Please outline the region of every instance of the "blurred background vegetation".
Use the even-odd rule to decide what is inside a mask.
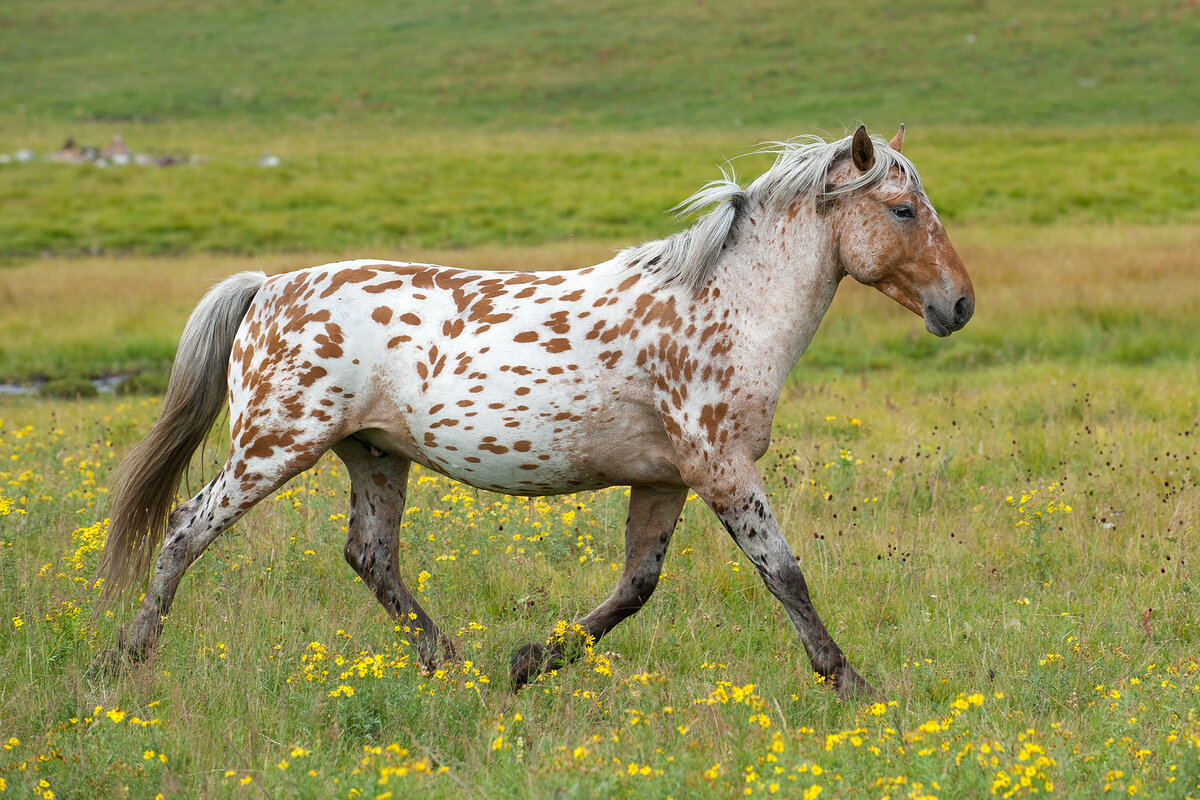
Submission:
[[[763,156],[740,157],[762,142],[811,132],[836,137],[861,121],[885,136],[907,123],[906,145],[955,241],[968,249],[977,284],[1013,300],[1002,311],[982,296],[975,338],[935,352],[953,365],[1027,357],[1191,358],[1200,339],[1194,295],[1175,291],[1168,302],[1130,311],[1122,299],[1179,286],[1200,227],[1200,70],[1200,17],[1194,0],[898,2],[625,2],[312,3],[299,0],[148,4],[117,0],[7,0],[0,12],[0,377],[14,379],[167,369],[183,317],[210,280],[254,264],[278,271],[342,257],[424,258],[480,266],[571,266],[602,260],[614,249],[668,234],[687,224],[664,212],[708,180],[728,158],[746,181],[768,166]],[[837,337],[819,337],[806,364],[861,369],[936,356],[888,310],[871,319],[831,317]],[[170,167],[63,164],[46,159],[68,139],[101,149],[113,136]],[[1081,304],[1072,286],[1108,286],[1103,313]],[[1013,322],[1047,301],[1059,312],[1017,334]],[[853,349],[860,338],[888,342],[878,353]]]
[[[326,4],[293,0],[187,3],[8,0],[3,21],[5,105],[13,116],[68,121],[244,121],[273,124],[290,120],[383,118],[408,131],[441,128],[512,130],[554,126],[631,130],[674,128],[688,130],[840,128],[860,119],[928,125],[1067,125],[1192,123],[1200,102],[1194,58],[1200,42],[1194,4],[1177,0],[1066,0],[1037,4],[1008,0],[911,3],[877,0],[855,3],[755,0],[734,4],[696,0],[568,2],[346,2]]]
[[[837,137],[860,121],[888,136],[902,120],[910,126],[909,145],[947,221],[986,224],[1195,223],[1200,164],[1193,154],[1200,113],[1200,23],[1194,3],[1166,0],[1136,3],[1084,0],[1031,4],[1010,0],[923,3],[749,2],[735,4],[674,0],[654,4],[619,2],[316,3],[295,1],[175,3],[9,0],[0,11],[0,153],[55,151],[68,137],[100,148],[117,133],[136,151],[204,161],[173,169],[68,169],[40,161],[0,164],[0,257],[12,260],[47,254],[394,250],[575,240],[621,244],[662,235],[675,228],[662,212],[715,174],[714,164],[751,150],[758,141],[815,132]],[[736,162],[748,178],[766,165],[761,159]],[[263,153],[281,159],[274,170],[258,166]]]

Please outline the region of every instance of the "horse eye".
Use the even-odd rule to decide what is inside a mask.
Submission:
[[[896,218],[904,220],[915,219],[915,209],[910,205],[902,205],[891,209],[892,212]]]

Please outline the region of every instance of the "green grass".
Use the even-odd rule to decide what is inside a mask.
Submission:
[[[1135,4],[1079,0],[1033,5],[1015,0],[909,6],[878,0],[849,7],[831,0],[803,3],[602,2],[579,5],[541,2],[381,4],[360,0],[332,5],[285,1],[147,5],[124,2],[10,0],[0,24],[0,80],[9,117],[68,121],[227,120],[275,123],[318,118],[387,118],[400,131],[455,127],[497,130],[552,126],[627,129],[839,128],[861,118],[894,125],[1081,125],[1195,122],[1200,105],[1200,87],[1192,63],[1197,42],[1195,8],[1175,0],[1149,0]]]
[[[40,254],[157,253],[314,251],[395,255],[414,249],[536,244],[569,240],[627,245],[663,236],[681,227],[664,212],[718,174],[717,164],[751,150],[759,140],[803,133],[797,128],[736,135],[563,133],[499,134],[393,131],[380,122],[359,125],[297,122],[286,131],[262,131],[231,123],[121,126],[131,146],[157,141],[207,156],[207,164],[169,168],[98,168],[44,163],[0,165],[0,256],[12,261]],[[1011,129],[910,129],[907,147],[944,219],[951,225],[1009,225],[1168,224],[1200,221],[1194,186],[1200,183],[1200,164],[1182,157],[1200,133],[1193,125],[1082,131]],[[91,124],[70,128],[83,141],[105,142],[116,126]],[[737,171],[748,181],[769,166],[767,158],[736,159]],[[16,147],[25,128],[0,125],[0,149]],[[264,149],[281,155],[284,164],[274,170],[257,167],[255,158]],[[61,133],[52,126],[38,128],[43,149],[52,149]]]
[[[515,646],[590,608],[610,589],[622,554],[623,491],[531,502],[478,493],[418,471],[403,536],[402,571],[468,660],[441,675],[422,676],[386,617],[340,557],[347,504],[345,474],[333,459],[297,480],[223,537],[184,580],[155,660],[121,678],[89,678],[85,667],[133,610],[128,604],[93,617],[96,594],[87,581],[97,562],[106,476],[157,413],[156,401],[9,401],[0,415],[0,587],[6,602],[0,633],[1,776],[11,791],[76,796],[378,796],[737,796],[822,790],[822,797],[982,796],[1029,773],[1040,794],[1090,797],[1110,789],[1133,796],[1194,797],[1200,786],[1195,556],[1200,472],[1195,394],[1177,391],[1194,377],[1194,362],[1134,367],[1044,363],[981,368],[943,377],[908,368],[795,380],[780,405],[773,451],[761,463],[775,508],[806,571],[819,609],[855,663],[881,688],[880,705],[843,703],[813,679],[785,616],[702,503],[689,503],[667,561],[665,577],[650,605],[577,663],[515,695],[506,686],[507,656]],[[212,468],[213,450],[198,462],[193,489]],[[732,688],[754,685],[739,703]]]

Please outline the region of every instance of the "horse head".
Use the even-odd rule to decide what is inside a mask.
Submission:
[[[899,155],[903,139],[903,126],[887,146],[892,152],[885,152],[860,125],[852,139],[847,157],[839,160],[830,171],[825,193],[827,213],[833,216],[841,269],[861,283],[874,287],[923,318],[928,331],[942,338],[964,327],[974,312],[974,292],[971,280],[909,162]],[[868,178],[883,169],[879,180]],[[850,191],[837,191],[851,186],[863,186]]]

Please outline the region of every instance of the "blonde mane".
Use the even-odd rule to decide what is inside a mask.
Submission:
[[[660,287],[682,286],[697,288],[706,283],[719,256],[746,208],[760,204],[769,212],[786,211],[799,197],[812,196],[822,203],[869,189],[884,180],[894,168],[899,170],[909,190],[921,190],[921,181],[915,165],[881,138],[871,137],[876,149],[873,166],[848,182],[831,189],[827,187],[829,172],[838,160],[849,155],[853,135],[829,142],[817,136],[803,136],[788,141],[766,143],[752,153],[776,155],[774,165],[746,187],[741,187],[730,168],[722,170],[722,178],[709,183],[671,210],[682,217],[713,207],[691,227],[661,240],[650,242],[622,251],[617,257],[630,268],[639,268],[654,276]]]

